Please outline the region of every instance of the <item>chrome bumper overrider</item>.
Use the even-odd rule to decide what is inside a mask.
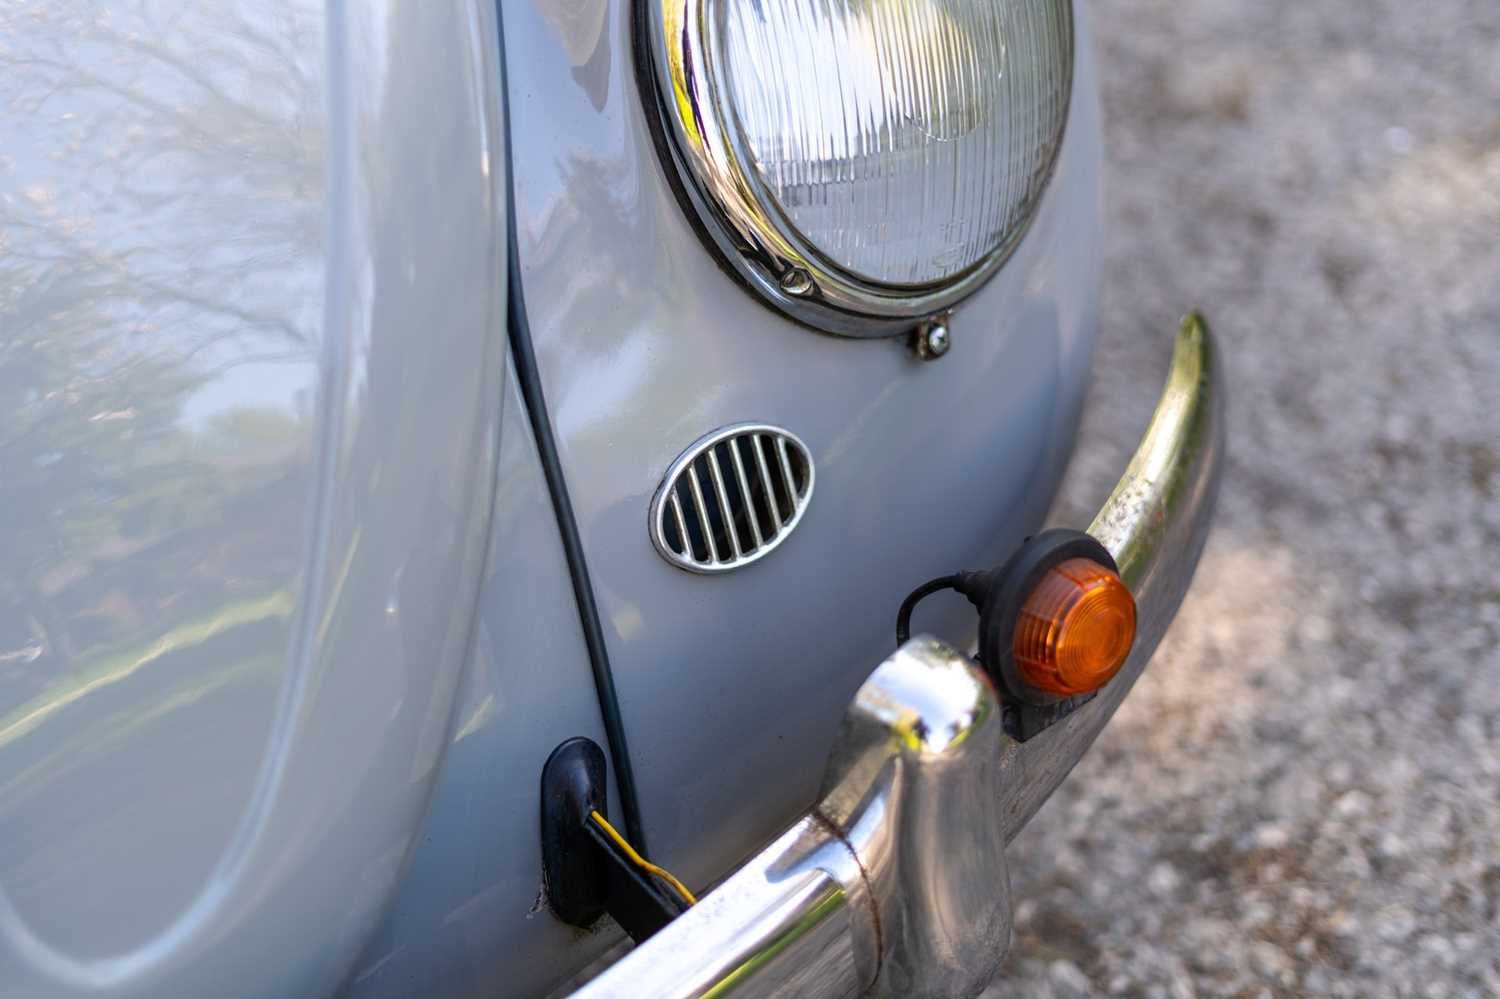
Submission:
[[[870,991],[883,995],[958,997],[976,995],[994,976],[1008,946],[1012,919],[1005,847],[1086,751],[1150,658],[1178,608],[1197,564],[1211,520],[1224,450],[1223,389],[1213,336],[1196,314],[1182,322],[1161,400],[1128,469],[1087,530],[1108,547],[1138,604],[1138,635],[1127,665],[1097,697],[1022,744],[1003,733],[998,698],[981,668],[931,637],[913,638],[875,670],[852,700],[827,770],[821,800],[811,811],[706,897],[579,992],[586,997],[707,996],[856,996]]]

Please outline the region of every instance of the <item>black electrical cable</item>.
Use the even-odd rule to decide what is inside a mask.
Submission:
[[[924,583],[907,596],[900,606],[897,618],[897,646],[905,644],[910,639],[910,618],[917,604],[931,594],[948,589],[959,589],[968,574],[960,573],[937,578]]]
[[[614,769],[627,836],[642,854],[649,856],[640,814],[637,790],[603,632],[578,528],[571,504],[549,418],[526,313],[519,260],[516,221],[514,174],[511,162],[510,121],[502,10],[497,2],[500,37],[502,113],[505,117],[507,166],[506,191],[508,258],[508,330],[514,363],[562,541],[591,668],[605,734]]]

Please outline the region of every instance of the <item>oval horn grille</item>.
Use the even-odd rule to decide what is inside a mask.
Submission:
[[[692,572],[709,573],[735,569],[762,557],[781,544],[801,518],[813,491],[814,468],[810,453],[800,439],[784,429],[762,424],[745,424],[722,428],[698,440],[673,462],[653,500],[650,515],[650,537],[658,550],[670,563]]]

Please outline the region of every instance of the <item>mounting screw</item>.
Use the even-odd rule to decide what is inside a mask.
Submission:
[[[946,322],[942,319],[936,319],[920,324],[913,333],[913,345],[918,357],[924,360],[935,360],[945,355],[951,347],[951,336]]]
[[[780,280],[780,287],[788,294],[801,297],[809,294],[813,288],[813,281],[810,275],[804,269],[793,267],[785,271]]]

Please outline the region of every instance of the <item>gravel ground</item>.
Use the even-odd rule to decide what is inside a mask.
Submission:
[[[1018,924],[1000,995],[1500,995],[1500,413],[1500,3],[1468,2],[1261,3],[1250,0],[1099,0],[1090,4],[1103,81],[1108,151],[1107,283],[1095,389],[1059,518],[1075,520],[1101,499],[1148,415],[1177,313],[1202,305],[1224,343],[1231,373],[1230,461],[1215,534],[1179,619],[1130,699],[1084,762],[1011,849]]]

